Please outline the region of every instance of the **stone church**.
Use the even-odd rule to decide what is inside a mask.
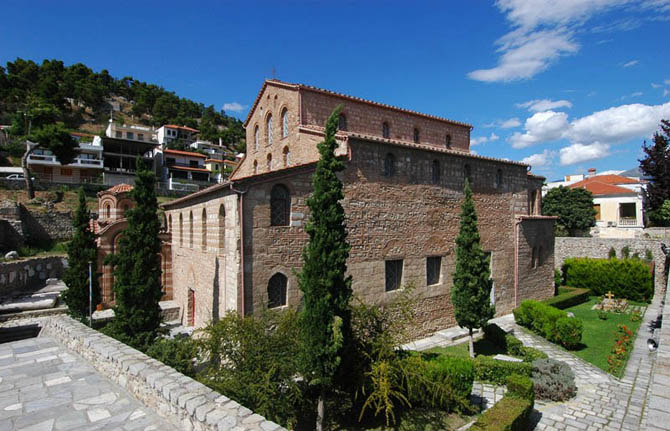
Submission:
[[[542,177],[533,175],[526,164],[476,155],[469,150],[471,125],[308,86],[267,79],[262,86],[246,120],[247,154],[228,181],[162,205],[166,215],[166,250],[170,251],[170,297],[180,305],[182,324],[199,327],[231,310],[247,315],[264,308],[296,307],[300,302],[296,273],[301,267],[301,252],[308,238],[303,228],[309,215],[306,200],[312,190],[311,179],[318,156],[316,144],[324,138],[324,122],[336,106],[341,105],[337,154],[345,161],[343,201],[351,250],[348,265],[355,294],[364,301],[381,304],[395,297],[405,286],[413,285],[419,298],[417,333],[426,334],[455,324],[450,296],[455,259],[455,247],[464,182],[468,178],[473,190],[483,248],[490,256],[494,290],[491,295],[498,315],[508,313],[525,298],[541,299],[553,295],[553,218],[540,216]]]

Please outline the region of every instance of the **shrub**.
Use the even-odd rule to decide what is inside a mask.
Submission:
[[[612,259],[570,258],[565,261],[563,268],[566,284],[579,288],[591,289],[594,295],[601,296],[610,291],[617,297],[631,300],[648,302],[653,296],[652,274],[648,263],[642,260],[630,259]]]
[[[556,296],[541,301],[545,304],[550,305],[556,308],[563,309],[571,307],[588,301],[591,293],[589,289],[579,288],[580,289],[574,288],[564,287],[564,292]]]
[[[575,349],[581,344],[583,329],[583,324],[581,319],[565,317],[560,319],[556,323],[556,338],[559,343],[568,349]]]
[[[522,357],[525,362],[531,363],[538,359],[544,359],[548,358],[548,355],[542,351],[531,347],[522,346],[520,352],[517,356]]]
[[[561,271],[559,269],[555,269],[554,272],[554,282],[555,292],[558,293],[558,291],[559,287],[563,285],[563,279]]]
[[[448,412],[456,410],[461,410],[467,405],[472,389],[475,373],[473,361],[465,358],[452,357],[444,355],[439,355],[428,360],[415,356],[407,358],[405,362],[412,370],[405,373],[409,376],[408,383],[407,398],[413,407],[439,408]]]
[[[519,397],[534,402],[535,396],[534,384],[531,379],[527,376],[513,374],[507,377],[506,381],[507,393],[506,395]]]
[[[645,248],[645,260],[650,262],[654,260],[653,255],[651,250],[647,248],[646,250]]]
[[[540,359],[532,363],[532,378],[534,385],[537,398],[543,400],[562,401],[572,398],[576,393],[575,376],[568,364],[552,359]]]
[[[614,248],[615,247],[611,247],[608,253],[608,257],[609,259],[616,258],[616,252]]]
[[[529,429],[529,418],[533,408],[533,403],[529,400],[518,397],[510,396],[504,396],[501,400],[479,417],[479,418],[469,429],[475,431],[524,431]]]
[[[156,359],[173,368],[177,371],[187,376],[194,377],[196,373],[194,361],[198,356],[198,352],[197,343],[189,337],[180,337],[171,339],[159,338],[147,349],[146,354]]]
[[[501,385],[505,384],[507,377],[513,374],[531,376],[532,364],[525,362],[515,362],[498,360],[485,356],[478,356],[474,361],[475,376],[476,380],[489,382]]]
[[[623,259],[629,259],[630,257],[630,247],[628,246],[624,246],[621,251],[622,260]]]
[[[507,334],[505,338],[505,347],[508,354],[516,356],[523,356],[523,343],[518,339],[511,334]]]

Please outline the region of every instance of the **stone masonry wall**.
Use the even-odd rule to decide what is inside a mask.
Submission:
[[[61,256],[54,256],[50,257],[25,259],[0,263],[0,296],[8,296],[16,293],[27,292],[31,292],[44,286],[47,278],[61,278],[64,270],[67,265],[67,259]]]
[[[48,212],[29,211],[23,206],[21,217],[27,242],[32,243],[49,242],[54,241],[58,242],[71,240],[74,235],[74,230],[71,212],[46,211]]]
[[[58,316],[43,320],[42,334],[53,337],[86,360],[106,377],[130,392],[141,402],[172,423],[180,429],[193,430],[230,430],[277,431],[283,428],[221,394],[130,347],[65,316]]]
[[[667,285],[667,270],[665,270],[665,256],[661,249],[661,245],[662,241],[658,240],[637,238],[633,239],[597,238],[591,237],[587,238],[557,237],[555,244],[555,258],[554,262],[555,268],[560,269],[565,259],[571,257],[607,258],[609,251],[612,247],[616,250],[617,257],[621,257],[621,249],[627,245],[630,249],[630,254],[639,253],[640,257],[644,259],[646,250],[651,250],[654,258],[655,266],[655,291],[659,291]]]

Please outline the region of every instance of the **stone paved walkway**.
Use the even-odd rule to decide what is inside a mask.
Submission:
[[[126,391],[100,375],[83,359],[49,337],[38,337],[0,345],[0,430],[23,430],[27,431],[58,430],[152,430],[171,431],[175,429],[153,412],[141,404]]]

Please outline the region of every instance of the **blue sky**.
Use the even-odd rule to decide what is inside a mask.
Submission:
[[[633,168],[641,156],[641,143],[652,136],[661,118],[670,118],[670,49],[667,36],[670,29],[670,0],[574,0],[362,1],[128,2],[24,1],[4,0],[0,32],[0,65],[20,57],[41,61],[46,58],[58,58],[69,64],[81,61],[97,71],[106,68],[116,78],[127,75],[164,86],[168,90],[244,118],[264,79],[275,76],[288,82],[299,82],[473,124],[472,149],[479,154],[530,162],[534,171],[552,179],[594,167],[600,170]]]

